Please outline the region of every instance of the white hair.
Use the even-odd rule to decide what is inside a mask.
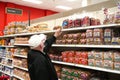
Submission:
[[[41,44],[43,40],[46,40],[46,35],[42,34],[38,35],[32,35],[28,41],[30,47],[33,49],[37,47]]]

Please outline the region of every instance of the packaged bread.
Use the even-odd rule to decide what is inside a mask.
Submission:
[[[101,45],[99,44],[103,44],[103,29],[94,29],[93,35],[94,39],[94,44]]]
[[[81,25],[81,19],[77,19],[75,20],[74,21],[74,26],[76,27],[80,27]]]
[[[113,61],[105,60],[104,59],[103,66],[103,67],[109,69],[113,69],[114,68]]]
[[[95,55],[95,51],[94,50],[89,52],[88,53],[88,59],[94,59]]]
[[[107,44],[111,44],[112,40],[112,29],[107,28],[107,29],[104,30],[104,43]]]
[[[115,23],[118,23],[116,24],[120,23],[120,12],[116,12],[115,17]]]
[[[113,51],[107,51],[109,52],[104,52],[104,60],[107,60],[114,61],[114,55]]]
[[[116,70],[120,70],[120,62],[114,62],[114,69]]]
[[[116,51],[114,51],[114,61],[116,62],[120,62],[120,52]]]
[[[100,51],[102,52],[98,51],[96,51],[95,54],[95,59],[98,60],[103,60],[104,58],[104,52]]]
[[[63,39],[67,39],[68,37],[67,33],[66,35],[65,33],[63,36]]]
[[[75,40],[79,40],[81,36],[80,33],[76,33],[74,34],[73,35],[73,39]]]
[[[93,30],[92,29],[88,29],[86,32],[86,43],[89,44],[93,44]]]
[[[88,65],[91,66],[95,66],[95,59],[88,59]]]
[[[103,67],[103,60],[95,60],[95,66],[98,67]]]

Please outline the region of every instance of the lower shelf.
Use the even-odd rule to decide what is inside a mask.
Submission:
[[[0,71],[0,72],[7,75],[12,77],[13,75],[5,72],[1,70]]]
[[[13,73],[13,77],[17,78],[21,80],[25,80],[24,79],[14,74]]]
[[[78,64],[70,63],[65,62],[57,61],[52,60],[53,63],[59,64],[72,66],[77,67],[89,69],[101,71],[107,72],[111,73],[120,74],[120,71],[107,69],[103,68],[96,67],[92,66],[82,65]]]
[[[15,67],[21,69],[25,71],[29,71],[27,70],[29,69],[25,68],[19,66],[13,65]]]

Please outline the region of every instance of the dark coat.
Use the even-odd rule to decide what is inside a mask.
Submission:
[[[46,40],[45,45],[44,52],[46,53],[42,53],[41,51],[34,50],[32,49],[29,51],[27,56],[29,57],[27,59],[28,63],[28,69],[31,80],[58,80],[57,75],[57,74],[53,65],[47,53],[48,52],[50,47],[51,47],[52,43],[57,39],[53,36],[52,37]]]

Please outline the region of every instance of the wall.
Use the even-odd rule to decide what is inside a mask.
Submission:
[[[10,22],[15,21],[24,21],[28,20],[28,11],[30,11],[30,18],[31,20],[37,18],[39,18],[45,16],[51,15],[56,13],[58,13],[53,11],[40,9],[29,7],[23,6],[11,3],[3,2],[0,1],[0,7],[1,5],[0,10],[0,35],[1,35],[3,31],[5,26]],[[22,15],[12,14],[6,14],[5,9],[7,7],[15,8],[22,9],[23,10],[23,14]]]

